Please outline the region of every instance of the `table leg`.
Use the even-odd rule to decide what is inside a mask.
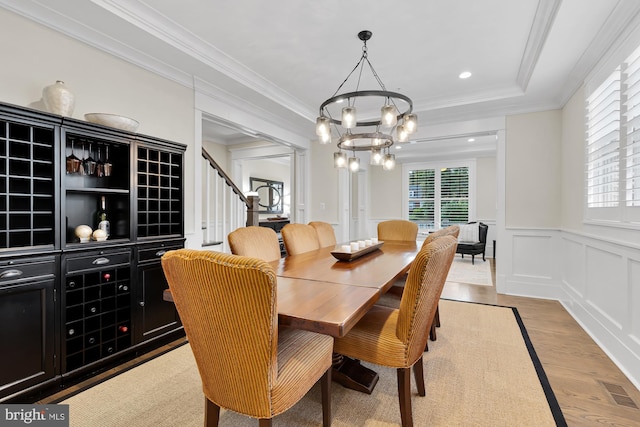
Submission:
[[[332,380],[347,388],[366,393],[371,394],[380,376],[374,371],[362,365],[359,360],[353,359],[340,354],[334,353],[333,358]]]

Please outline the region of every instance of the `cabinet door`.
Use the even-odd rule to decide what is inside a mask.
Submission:
[[[141,239],[162,237],[183,236],[183,152],[143,144],[139,144],[137,150],[137,237]]]
[[[58,137],[57,127],[50,123],[13,117],[0,106],[0,249],[8,249],[39,246],[53,248],[56,243],[57,202],[55,197],[57,184],[55,163]]]
[[[54,297],[55,279],[53,273],[55,262],[51,260],[39,263],[5,266],[0,269],[0,340],[2,347],[0,354],[0,399],[52,379],[55,375],[54,356],[55,311]],[[13,277],[20,278],[12,281]]]
[[[180,244],[143,246],[138,250],[139,265],[138,263],[137,299],[138,307],[136,311],[136,342],[142,342],[165,334],[181,328],[181,323],[174,304],[163,300],[163,293],[168,286],[160,261],[161,256],[168,250],[180,248],[184,245]]]

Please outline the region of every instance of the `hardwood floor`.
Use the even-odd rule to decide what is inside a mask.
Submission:
[[[585,427],[592,426],[640,427],[640,393],[616,366],[557,301],[518,297],[496,294],[495,287],[452,283],[446,283],[442,297],[448,299],[512,306],[517,308],[569,426]],[[182,338],[160,349],[150,355],[144,356],[54,395],[40,400],[43,404],[57,401],[81,388],[102,380],[121,370],[184,342]],[[442,324],[446,323],[446,318],[442,318]]]
[[[447,283],[443,291],[442,298],[485,303],[515,307],[517,308],[569,426],[640,426],[640,392],[627,378],[558,302],[553,301],[496,294],[495,287]],[[446,318],[441,318],[442,323],[446,323]],[[486,260],[493,263],[493,259]]]

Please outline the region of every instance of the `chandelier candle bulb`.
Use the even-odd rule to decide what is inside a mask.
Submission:
[[[356,109],[353,107],[344,107],[342,110],[342,126],[348,129],[355,127],[356,123]]]
[[[346,168],[347,166],[347,154],[343,152],[338,152],[334,153],[334,166],[338,168]]]

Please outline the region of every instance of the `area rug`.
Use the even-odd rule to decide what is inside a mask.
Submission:
[[[476,258],[473,264],[470,255],[463,258],[460,255],[456,254],[452,263],[447,280],[448,282],[452,282],[478,285],[493,286],[491,271],[491,261],[488,259],[484,262],[481,256]]]
[[[442,322],[437,341],[429,344],[430,350],[424,355],[424,369],[427,397],[419,397],[412,379],[414,426],[562,426],[567,425],[516,310],[512,308],[443,300],[439,303]],[[199,376],[189,345],[184,345],[80,393],[62,402],[70,405],[70,425],[80,427],[172,427],[203,426],[204,399]],[[332,389],[333,427],[382,426],[399,426],[400,422],[395,369],[367,365],[380,374],[380,379],[371,396],[351,390],[334,383]],[[288,411],[274,418],[274,426],[318,426],[322,424],[320,390],[317,384],[300,402]],[[258,421],[229,411],[221,410],[220,426],[256,426]]]

